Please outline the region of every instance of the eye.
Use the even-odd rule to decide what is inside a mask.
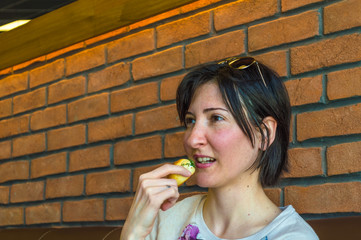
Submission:
[[[195,119],[194,118],[190,116],[186,116],[184,121],[185,127],[188,127],[186,128],[190,127],[190,126],[195,124]]]
[[[225,120],[224,117],[223,117],[219,115],[212,115],[211,118],[212,123],[213,122],[217,122]]]

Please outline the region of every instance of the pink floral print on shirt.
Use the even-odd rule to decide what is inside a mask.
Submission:
[[[199,230],[197,226],[194,226],[190,224],[188,225],[187,225],[185,229],[184,229],[182,234],[180,238],[177,239],[179,240],[197,240],[197,236],[199,232]]]

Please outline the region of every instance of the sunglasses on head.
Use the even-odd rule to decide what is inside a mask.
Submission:
[[[263,75],[261,71],[258,63],[254,58],[250,57],[231,57],[233,58],[228,58],[218,63],[218,64],[223,65],[227,65],[232,68],[242,70],[247,68],[253,65],[254,64],[256,64],[257,68],[262,79],[263,83],[267,89],[267,85],[264,79]]]

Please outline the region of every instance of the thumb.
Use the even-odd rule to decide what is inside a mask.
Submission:
[[[178,198],[170,198],[163,202],[160,208],[161,210],[165,211],[169,209],[174,206]]]

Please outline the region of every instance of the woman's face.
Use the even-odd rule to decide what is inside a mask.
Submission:
[[[249,139],[243,132],[237,124],[234,118],[224,102],[219,88],[215,82],[209,82],[202,85],[196,90],[185,118],[185,122],[187,127],[184,137],[184,147],[189,158],[193,159],[197,167],[196,176],[195,174],[197,184],[202,187],[209,187],[214,188],[228,186],[235,184],[246,184],[252,176],[252,179],[258,178],[258,171],[249,170],[257,157],[260,144],[256,137],[255,145],[253,148]]]

